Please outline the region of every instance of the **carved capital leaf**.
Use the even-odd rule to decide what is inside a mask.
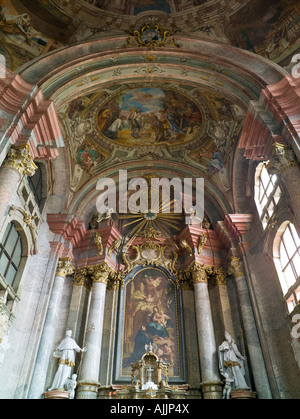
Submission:
[[[23,146],[12,146],[4,162],[4,166],[11,168],[17,171],[21,176],[24,175],[30,176],[30,177],[34,175],[37,168],[30,153],[30,148],[28,143]]]

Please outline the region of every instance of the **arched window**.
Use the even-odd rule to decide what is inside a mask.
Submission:
[[[37,165],[37,169],[34,175],[31,177],[28,176],[27,178],[29,186],[33,194],[40,211],[42,206],[44,198],[43,197],[42,171],[42,167],[40,163],[34,163]]]
[[[22,257],[22,242],[21,237],[13,223],[10,223],[7,227],[3,237],[2,238],[0,244],[0,273],[4,279],[9,285],[13,286],[21,263]]]
[[[290,222],[286,222],[280,227],[275,245],[274,254],[276,267],[278,272],[282,290],[288,305],[289,312],[292,312],[295,307],[300,301],[300,238],[294,225]]]
[[[279,176],[270,174],[267,169],[267,163],[262,163],[258,165],[256,172],[255,187],[255,200],[257,207],[264,229],[267,227],[269,221],[272,217],[274,213],[275,208],[279,201],[282,193],[280,186],[280,180]]]

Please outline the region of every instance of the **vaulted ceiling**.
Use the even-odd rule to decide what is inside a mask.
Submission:
[[[161,0],[115,0],[41,0],[35,1],[3,0],[0,28],[0,52],[5,55],[9,67],[20,74],[25,81],[42,88],[46,98],[55,102],[64,138],[69,184],[67,202],[70,212],[80,214],[93,211],[96,193],[95,183],[99,175],[116,177],[119,169],[127,169],[135,175],[158,174],[162,177],[205,177],[207,201],[216,219],[233,209],[233,168],[237,152],[236,148],[250,101],[258,100],[262,89],[280,81],[286,73],[283,68],[299,48],[300,14],[298,2],[289,0],[274,1],[234,0]],[[16,20],[21,17],[21,30]]]

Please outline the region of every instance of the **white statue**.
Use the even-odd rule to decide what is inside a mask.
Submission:
[[[65,387],[67,391],[68,391],[70,395],[69,399],[74,399],[75,397],[75,390],[77,386],[77,375],[75,374],[73,374],[72,377],[67,379]]]
[[[230,397],[232,389],[232,384],[234,383],[234,379],[231,379],[228,374],[229,373],[224,373],[225,383],[225,385],[223,391],[223,399],[230,399]]]
[[[185,208],[184,210],[185,212],[185,216],[186,224],[188,225],[192,225],[200,227],[202,223],[203,219],[197,216],[197,212],[193,207],[189,209]]]
[[[71,337],[73,332],[69,330],[66,332],[66,336],[57,348],[54,354],[54,357],[60,357],[59,366],[52,385],[49,391],[58,390],[64,390],[68,379],[73,376],[73,369],[75,365],[75,352],[86,352],[86,348],[81,349]]]
[[[245,358],[240,353],[235,342],[230,335],[226,330],[225,335],[225,340],[219,348],[219,362],[220,372],[223,377],[228,380],[228,379],[233,380],[232,385],[233,389],[243,389],[249,390],[249,386],[247,384],[245,380],[245,371],[244,362]]]

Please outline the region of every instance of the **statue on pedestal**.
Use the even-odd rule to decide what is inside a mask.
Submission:
[[[73,375],[73,370],[75,366],[75,352],[86,352],[86,348],[81,349],[77,344],[74,339],[71,338],[73,332],[69,330],[66,332],[66,336],[56,349],[53,357],[59,358],[59,366],[52,385],[48,391],[59,390],[66,391],[66,386],[68,381]]]
[[[225,340],[219,348],[219,366],[221,375],[226,379],[227,390],[232,390],[228,388],[230,384],[234,390],[250,390],[250,389],[245,380],[245,371],[244,362],[245,358],[241,354],[238,349],[236,344],[229,333],[225,331]]]

